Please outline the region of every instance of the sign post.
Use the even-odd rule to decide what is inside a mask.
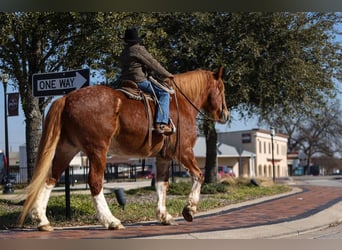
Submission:
[[[90,70],[88,69],[82,69],[80,70],[70,71],[50,73],[41,73],[33,74],[32,78],[32,82],[33,96],[38,97],[64,95],[74,90],[79,89],[85,86],[89,86]],[[65,172],[65,192],[66,214],[66,218],[69,219],[71,218],[70,200],[70,193],[69,170],[69,166]]]
[[[33,96],[37,97],[63,95],[68,93],[74,90],[79,89],[85,86],[89,86],[89,81],[90,69],[82,69],[80,70],[70,71],[51,73],[41,73],[33,74],[32,78],[32,82]]]

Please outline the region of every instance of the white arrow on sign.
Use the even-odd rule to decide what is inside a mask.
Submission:
[[[37,91],[56,90],[79,89],[88,81],[79,73],[77,71],[75,77],[70,77],[50,79],[46,79],[38,80],[37,85]]]

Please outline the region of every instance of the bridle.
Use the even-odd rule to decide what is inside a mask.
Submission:
[[[182,95],[195,110],[204,118],[196,118],[199,120],[203,120],[215,122],[217,121],[203,112],[198,108],[196,106],[188,97],[177,84],[174,80],[173,78],[172,80],[171,80],[178,90]],[[176,104],[177,102],[177,97],[176,99]],[[176,96],[176,91],[175,94]],[[178,104],[177,105],[178,107]],[[178,111],[178,108],[177,109]]]

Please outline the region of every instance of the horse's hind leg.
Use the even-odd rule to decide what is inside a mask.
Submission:
[[[47,218],[46,214],[46,210],[49,198],[54,185],[49,184],[45,183],[46,184],[42,187],[33,207],[31,211],[31,216],[34,220],[38,221],[38,230],[41,231],[51,231],[54,229],[53,228],[50,224],[49,220]]]
[[[156,180],[156,184],[155,184],[157,195],[157,201],[156,216],[157,218],[162,224],[167,225],[175,225],[177,224],[174,220],[172,216],[167,212],[166,207],[166,195],[169,184],[169,165],[170,161],[157,157],[156,168],[157,166]]]
[[[32,218],[38,221],[38,230],[43,231],[52,231],[53,229],[46,215],[46,211],[49,198],[51,194],[52,189],[53,189],[64,170],[67,168],[69,163],[72,159],[76,152],[77,152],[75,148],[65,145],[59,144],[57,147],[54,158],[52,164],[52,174],[41,189],[39,193],[31,211]]]
[[[106,154],[99,156],[95,154],[88,154],[90,164],[88,180],[92,196],[94,207],[96,211],[96,216],[99,221],[107,228],[111,230],[124,229],[124,227],[121,223],[121,221],[114,217],[111,212],[109,208],[103,192],[103,177],[105,168],[106,158]]]

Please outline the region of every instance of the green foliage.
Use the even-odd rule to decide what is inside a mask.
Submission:
[[[180,181],[182,182],[174,183],[170,183],[168,190],[168,194],[173,195],[186,195],[190,192],[191,188],[191,184],[190,182]]]
[[[162,48],[160,59],[165,58],[170,71],[181,72],[198,68],[207,68],[212,70],[219,65],[226,66],[226,85],[228,106],[232,108],[238,108],[242,111],[268,113],[276,105],[286,107],[292,103],[311,105],[320,100],[323,94],[333,94],[335,90],[331,76],[339,77],[341,67],[341,45],[336,44],[333,40],[335,34],[334,25],[341,22],[341,13],[298,13],[276,12],[270,13],[252,12],[225,13],[219,12],[203,12],[177,13],[153,13],[152,17],[158,21],[148,24],[147,28],[159,31],[146,38],[150,48]]]

